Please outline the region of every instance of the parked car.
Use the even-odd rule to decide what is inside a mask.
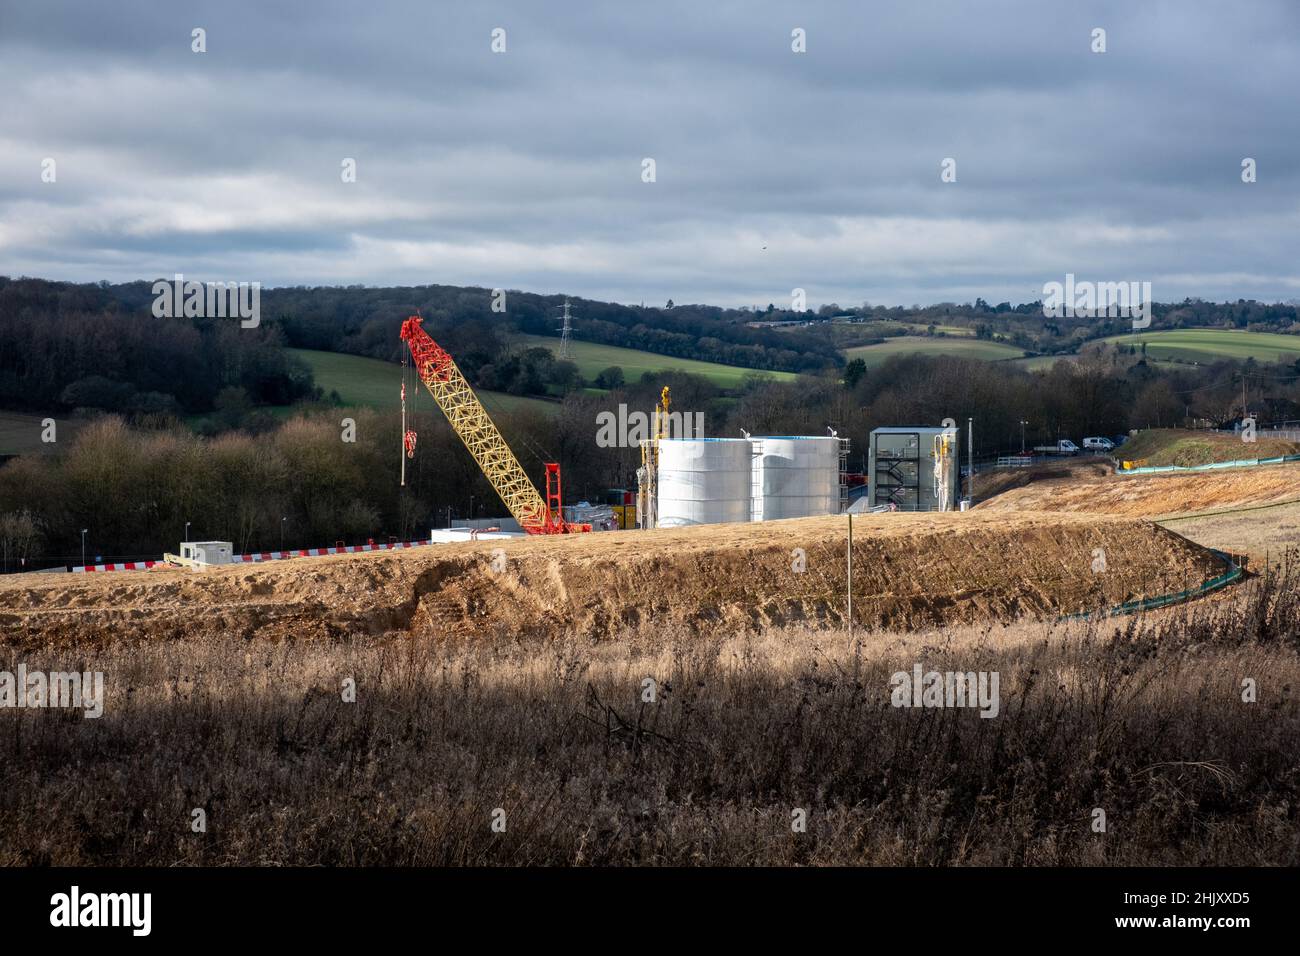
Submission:
[[[1049,445],[1034,446],[1034,454],[1045,455],[1065,455],[1070,456],[1079,454],[1080,450],[1071,440],[1064,439]]]
[[[1099,436],[1085,437],[1083,440],[1083,449],[1097,453],[1108,453],[1114,450],[1115,444],[1111,439]]]

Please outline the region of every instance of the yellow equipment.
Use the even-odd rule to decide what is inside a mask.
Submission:
[[[638,496],[636,510],[639,526],[643,529],[653,529],[657,524],[657,472],[659,456],[659,440],[664,437],[668,421],[668,414],[671,403],[669,386],[663,386],[660,403],[655,408],[650,439],[641,441],[642,465],[638,472]]]

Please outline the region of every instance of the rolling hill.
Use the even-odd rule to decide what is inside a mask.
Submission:
[[[931,337],[927,336],[898,336],[878,344],[854,347],[843,350],[847,360],[862,358],[869,368],[880,365],[892,356],[910,354],[943,355],[996,361],[1021,358],[1024,354],[1023,350],[1014,346],[966,336]]]
[[[336,391],[345,404],[382,409],[395,409],[400,407],[401,366],[379,360],[360,356],[303,349],[287,349],[291,353],[304,360],[311,367],[316,383],[327,393]],[[529,409],[551,414],[558,410],[559,404],[541,399],[517,396],[485,390],[475,390],[489,413],[500,411],[509,412]]]
[[[678,370],[708,378],[720,387],[737,387],[744,377],[757,371],[781,381],[793,381],[798,377],[791,372],[765,371],[682,358],[609,345],[572,340],[573,358],[585,380],[592,380],[604,369],[614,366],[622,367],[625,381],[638,381],[645,372],[657,373],[669,370]],[[524,346],[547,348],[558,355],[560,340],[554,336],[520,335],[513,340]]]
[[[1300,358],[1300,336],[1283,334],[1224,329],[1197,328],[1132,333],[1109,337],[1098,341],[1141,347],[1145,342],[1148,356],[1153,359],[1203,362],[1223,358],[1242,360],[1252,357],[1261,362],[1294,361]]]

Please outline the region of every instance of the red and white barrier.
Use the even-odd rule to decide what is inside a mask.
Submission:
[[[430,545],[431,541],[409,541],[384,544],[305,549],[286,551],[266,552],[236,555],[232,560],[236,562],[260,562],[295,558],[358,553],[409,548]]]
[[[164,562],[158,561],[142,561],[140,562],[133,562],[115,563],[73,567],[72,572],[76,573],[85,572],[83,573],[129,570],[146,570]]]
[[[432,541],[410,541],[385,544],[305,549],[235,555],[231,558],[233,563],[261,562],[297,558],[403,549],[431,545]],[[133,570],[146,570],[153,567],[166,564],[162,561],[139,561],[74,567],[70,570],[75,573],[84,573]]]

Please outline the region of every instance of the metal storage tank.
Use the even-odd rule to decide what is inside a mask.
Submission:
[[[753,463],[753,519],[757,521],[834,514],[840,511],[840,464],[841,442],[837,437],[817,436],[773,436],[750,438],[754,448]]]
[[[748,522],[751,517],[751,443],[744,439],[714,438],[660,440],[657,485],[658,516],[657,527],[678,527],[702,524]]]

